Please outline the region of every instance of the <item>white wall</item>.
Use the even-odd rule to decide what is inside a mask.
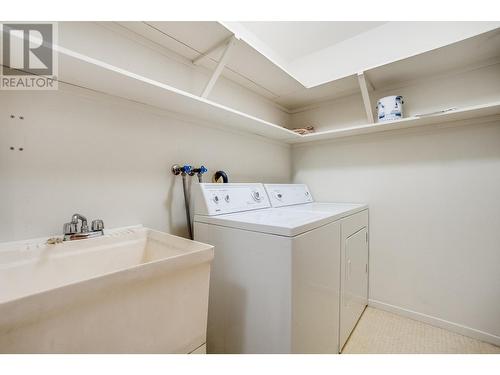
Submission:
[[[316,132],[346,127],[367,124],[366,112],[363,103],[362,97],[360,93],[356,93],[351,95],[330,100],[306,107],[305,109],[298,109],[291,115],[290,128],[301,128],[309,125],[314,126]]]
[[[141,223],[150,227],[175,234],[186,235],[185,218],[181,179],[173,177],[169,168],[175,163],[204,164],[213,172],[219,169],[227,171],[232,182],[269,180],[288,182],[290,178],[290,147],[255,136],[232,133],[179,120],[149,107],[62,85],[58,92],[0,91],[0,242],[62,233],[62,223],[69,221],[72,213],[79,212],[91,219],[102,218],[108,228]],[[24,151],[10,151],[10,145],[24,147]],[[10,118],[11,114],[24,116],[24,120]],[[269,160],[273,160],[273,168],[267,167]]]
[[[370,299],[482,331],[492,336],[478,335],[500,345],[500,121],[495,124],[399,131],[347,138],[335,141],[295,146],[292,151],[294,183],[308,183],[316,200],[367,202],[370,208]],[[451,329],[460,330],[459,326],[447,325]],[[475,334],[470,330],[465,330],[466,334]]]

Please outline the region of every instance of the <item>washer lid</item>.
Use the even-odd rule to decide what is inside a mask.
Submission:
[[[332,221],[330,212],[318,212],[294,210],[288,210],[269,208],[253,211],[236,213],[214,216],[196,215],[194,221],[199,222],[227,227],[259,232],[290,237],[306,232],[326,224]]]

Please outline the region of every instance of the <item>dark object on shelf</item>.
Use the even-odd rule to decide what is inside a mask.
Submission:
[[[303,135],[313,133],[315,132],[315,130],[313,126],[307,126],[303,128],[295,128],[291,130],[301,135]]]

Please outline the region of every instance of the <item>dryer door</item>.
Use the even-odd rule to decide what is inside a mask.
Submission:
[[[368,252],[367,229],[365,226],[347,238],[342,249],[341,284],[341,298],[340,321],[340,349],[344,346],[349,336],[361,315],[367,303],[368,295],[367,282],[368,284]]]

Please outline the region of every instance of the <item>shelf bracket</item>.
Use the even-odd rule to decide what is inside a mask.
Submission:
[[[367,117],[368,123],[373,124],[374,122],[374,118],[370,100],[369,89],[373,91],[373,87],[371,83],[365,75],[364,72],[359,72],[357,75],[360,88],[365,109]]]
[[[225,49],[218,63],[216,68],[201,95],[201,97],[206,98],[210,93],[217,80],[222,72],[223,69],[226,64],[232,46],[233,46],[236,39],[233,35],[227,42]]]

